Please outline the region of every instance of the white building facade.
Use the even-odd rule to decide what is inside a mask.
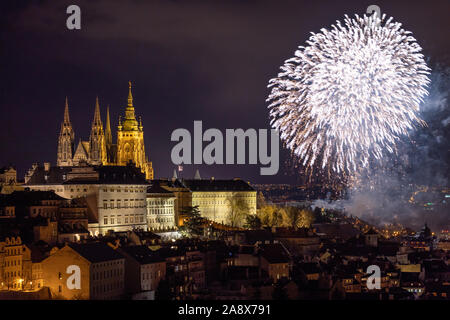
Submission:
[[[153,185],[147,189],[147,217],[148,229],[152,231],[163,231],[172,230],[176,227],[175,210],[176,197],[175,194],[169,191],[162,188],[158,185]]]
[[[239,226],[243,224],[245,215],[256,215],[256,210],[257,192],[251,187],[249,183],[239,179],[227,180],[218,180],[212,179],[208,180],[200,179],[173,179],[171,180],[159,180],[158,183],[162,188],[172,192],[176,196],[175,211],[176,222],[179,227],[183,224],[183,212],[185,208],[197,206],[202,217],[217,223],[228,224],[232,223]],[[239,223],[229,221],[233,215],[233,211],[239,211],[241,217]]]
[[[60,196],[68,199],[85,198],[88,206],[89,230],[92,235],[106,234],[110,230],[117,232],[136,229],[147,230],[147,208],[146,198],[148,185],[139,169],[131,166],[111,166],[95,167],[91,166],[77,167],[36,167],[26,186],[33,190],[52,190]]]

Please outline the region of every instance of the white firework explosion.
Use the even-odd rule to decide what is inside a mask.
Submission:
[[[345,15],[344,24],[339,21],[328,30],[323,28],[320,33],[312,33],[306,46],[300,46],[293,57],[285,61],[277,78],[271,79],[268,86],[272,90],[268,98],[272,127],[279,130],[281,138],[289,149],[298,156],[305,167],[323,169],[345,175],[358,172],[383,158],[383,154],[395,152],[398,141],[419,125],[426,125],[419,117],[419,105],[428,93],[429,73],[421,48],[409,31],[402,29],[400,24],[383,15],[381,19],[375,15],[351,18]]]

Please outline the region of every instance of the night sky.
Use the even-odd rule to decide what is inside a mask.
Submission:
[[[110,105],[114,141],[118,116],[123,113],[127,97],[129,80],[133,81],[133,92],[136,114],[142,116],[145,135],[146,151],[154,166],[156,177],[170,177],[175,167],[171,162],[170,153],[174,143],[169,140],[172,130],[183,127],[193,132],[193,120],[203,120],[203,128],[244,128],[269,128],[266,98],[268,80],[276,75],[282,62],[292,56],[297,46],[305,43],[311,30],[317,32],[323,27],[328,27],[345,14],[364,13],[369,5],[376,4],[381,7],[381,11],[401,22],[406,29],[412,31],[430,62],[450,65],[449,20],[450,1],[279,1],[168,1],[142,1],[104,0],[62,1],[2,0],[0,6],[1,27],[0,46],[0,106],[1,110],[0,141],[0,165],[14,164],[18,168],[20,179],[33,162],[56,162],[57,139],[64,110],[64,98],[68,95],[71,119],[75,132],[75,141],[88,140],[94,112],[95,98],[98,94],[103,120],[106,115],[106,106]],[[259,176],[260,165],[198,166],[203,177],[229,178],[238,177],[255,182],[294,182],[297,177],[281,166],[278,176]],[[79,5],[82,13],[81,30],[67,30],[66,25],[66,7],[71,4]],[[185,166],[184,177],[192,178],[194,166]],[[281,165],[286,160],[286,152],[282,152]]]

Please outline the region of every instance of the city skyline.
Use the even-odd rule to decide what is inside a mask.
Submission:
[[[193,120],[202,120],[207,128],[242,128],[269,129],[266,82],[278,72],[278,66],[308,37],[309,31],[334,22],[345,14],[364,13],[367,5],[355,1],[338,5],[331,2],[320,7],[312,4],[290,3],[300,9],[284,12],[271,2],[222,4],[221,8],[201,2],[188,9],[180,4],[127,4],[112,2],[95,5],[83,2],[79,3],[83,13],[82,29],[73,31],[65,27],[66,14],[64,4],[18,2],[14,5],[6,4],[6,24],[2,32],[2,41],[6,43],[8,50],[2,52],[3,70],[1,103],[2,111],[18,121],[8,122],[0,130],[5,139],[0,142],[0,163],[16,165],[21,178],[34,161],[57,163],[54,154],[57,147],[55,135],[63,118],[64,100],[68,96],[75,132],[87,133],[81,137],[86,140],[90,125],[84,118],[91,115],[98,95],[102,115],[110,105],[111,119],[117,119],[126,101],[124,83],[133,81],[135,104],[146,127],[145,144],[154,166],[157,177],[171,177],[176,166],[170,162],[170,151],[174,144],[170,140],[170,133],[177,128],[192,128]],[[445,1],[438,2],[431,9],[422,3],[401,2],[393,3],[380,1],[378,5],[387,14],[395,17],[413,31],[431,62],[448,63],[448,44],[444,33],[434,32],[440,29],[448,29]],[[285,163],[290,160],[289,153],[280,147],[280,170],[277,176],[261,177],[258,165],[184,166],[183,176],[191,178],[197,169],[206,177],[239,177],[257,183],[295,183],[299,181],[299,173],[291,170]],[[433,28],[429,24],[426,15],[433,15]],[[206,14],[217,19],[196,19]],[[267,25],[260,21],[269,21],[272,16],[275,20]],[[175,24],[170,23],[169,17],[174,17]]]
[[[128,301],[133,314],[141,315],[134,300],[145,300],[142,313],[198,319],[255,315],[270,318],[305,314],[304,305],[318,315],[326,308],[335,313],[362,315],[355,307],[380,310],[378,302],[410,301],[408,311],[431,300],[450,300],[450,44],[448,40],[450,0],[385,0],[369,1],[228,0],[224,1],[138,0],[12,0],[0,2],[0,109],[3,119],[0,128],[0,301],[13,311],[15,300],[52,300],[49,311],[16,303],[19,313],[30,309],[34,317],[48,313],[64,316],[71,300],[101,300]],[[120,303],[93,309],[115,312]],[[67,300],[62,313],[56,311],[58,300]],[[93,315],[77,302],[76,312]]]

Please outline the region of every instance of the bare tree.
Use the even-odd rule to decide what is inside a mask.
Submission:
[[[250,212],[250,208],[247,202],[241,197],[237,193],[233,193],[231,196],[227,197],[226,201],[227,201],[229,208],[228,217],[228,221],[232,227],[238,227],[243,225],[246,215]]]
[[[274,227],[281,226],[281,225],[283,221],[282,210],[280,207],[273,205],[263,205],[259,211],[259,216],[263,226]]]
[[[314,218],[313,212],[307,209],[294,207],[287,207],[283,209],[283,224],[287,226],[295,229],[305,227],[310,227],[313,221],[313,216]]]

